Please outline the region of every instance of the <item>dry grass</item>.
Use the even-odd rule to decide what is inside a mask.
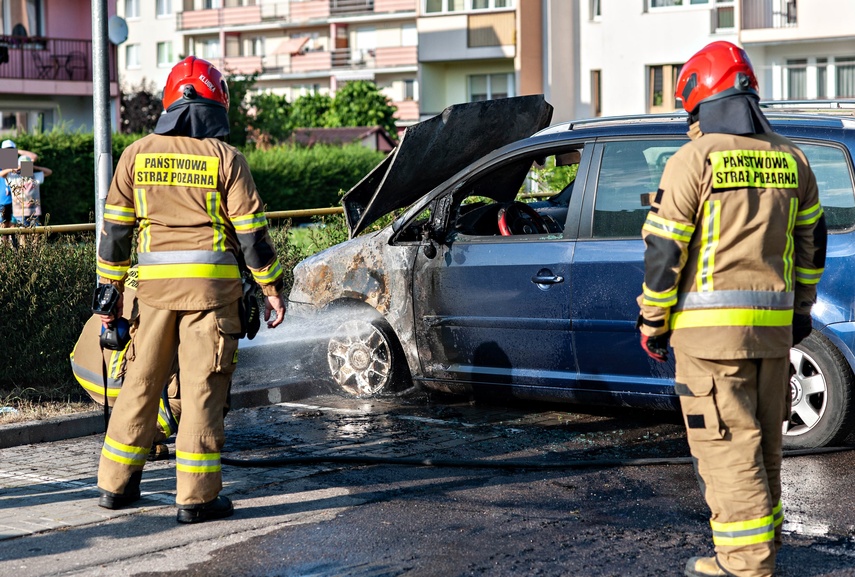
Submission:
[[[0,425],[4,425],[37,420],[42,420],[68,414],[97,410],[100,406],[90,400],[77,398],[56,399],[33,398],[27,393],[33,393],[32,389],[0,395]]]

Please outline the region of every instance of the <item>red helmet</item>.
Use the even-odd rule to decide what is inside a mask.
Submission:
[[[751,63],[744,50],[727,41],[717,41],[708,45],[691,57],[682,68],[676,86],[675,95],[677,100],[681,101],[685,110],[693,114],[699,104],[706,101],[736,94],[751,94],[758,97],[758,83]]]
[[[229,105],[229,94],[227,85],[220,71],[209,62],[189,55],[182,61],[175,65],[168,76],[163,92],[163,107],[166,111],[171,105],[182,99],[190,101],[199,100],[214,102],[221,105],[228,111]]]

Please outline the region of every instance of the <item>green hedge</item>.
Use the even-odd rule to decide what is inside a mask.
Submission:
[[[318,146],[307,149],[296,147],[282,146],[263,151],[257,150],[247,151],[247,157],[258,188],[269,210],[283,210],[337,206],[342,191],[347,191],[383,159],[383,154],[357,145],[344,147]],[[52,169],[53,173],[41,187],[43,213],[49,214],[49,224],[63,224],[93,222],[95,190],[94,165],[94,136],[90,133],[64,133],[57,131],[43,134],[23,134],[14,138],[20,148],[39,154],[38,164]],[[142,135],[113,134],[112,151],[114,168],[123,150]]]

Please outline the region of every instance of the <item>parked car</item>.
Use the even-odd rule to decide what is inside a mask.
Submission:
[[[687,141],[686,114],[604,118],[549,126],[552,108],[540,97],[523,97],[453,106],[439,116],[408,129],[399,147],[342,199],[352,238],[302,261],[295,269],[288,316],[316,323],[319,314],[331,313],[332,329],[321,338],[320,353],[331,380],[350,393],[362,396],[381,394],[415,381],[428,388],[510,395],[516,398],[676,409],[672,365],[652,362],[639,345],[636,298],[642,288],[644,244],[640,232],[666,160]],[[775,129],[802,147],[816,174],[829,231],[827,263],[813,315],[813,334],[791,350],[792,417],[784,426],[786,447],[818,447],[841,443],[852,430],[855,353],[855,186],[852,158],[855,147],[855,118],[832,114],[800,114],[771,110],[767,114]],[[364,233],[378,218],[406,207],[402,214],[380,230]]]

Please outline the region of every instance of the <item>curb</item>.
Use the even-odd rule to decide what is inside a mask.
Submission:
[[[4,425],[0,425],[0,449],[24,445],[65,440],[78,437],[104,433],[104,422],[103,409],[40,420]],[[231,392],[231,405],[233,409],[258,407],[303,399],[318,391],[317,386],[306,382],[284,381],[260,387],[242,388]]]

